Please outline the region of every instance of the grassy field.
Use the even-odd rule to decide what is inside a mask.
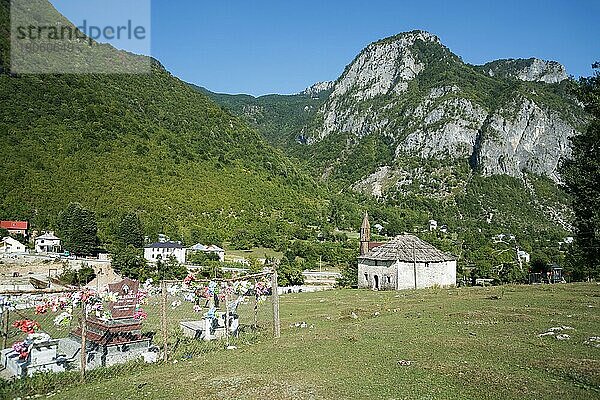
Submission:
[[[256,258],[261,259],[267,257],[280,259],[284,256],[282,252],[278,252],[272,249],[268,248],[261,247],[257,247],[249,250],[240,250],[226,249],[225,261],[233,261],[240,258]]]
[[[589,337],[600,336],[600,284],[570,284],[549,286],[512,286],[485,288],[441,289],[395,292],[348,290],[286,295],[281,298],[282,336],[278,341],[269,338],[268,331],[258,337],[239,339],[237,350],[222,350],[214,343],[212,349],[191,357],[181,357],[166,364],[121,368],[118,373],[106,371],[106,377],[94,378],[84,385],[58,383],[50,378],[43,391],[56,399],[188,399],[192,398],[281,399],[380,399],[585,399],[600,398],[600,348],[584,343]],[[552,336],[537,337],[550,328],[562,326],[575,328],[561,332],[570,335],[570,340],[558,340]],[[291,326],[297,322],[307,322],[307,328]]]

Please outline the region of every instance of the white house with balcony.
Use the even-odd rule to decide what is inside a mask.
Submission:
[[[186,258],[186,249],[181,243],[169,241],[157,242],[144,246],[144,256],[146,260],[152,263],[155,263],[159,260],[167,261],[172,255],[181,264],[185,264]]]
[[[35,251],[38,253],[57,253],[61,251],[61,240],[52,233],[54,232],[49,232],[39,236],[35,239]]]

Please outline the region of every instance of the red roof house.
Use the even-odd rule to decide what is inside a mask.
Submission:
[[[8,230],[10,234],[11,233],[26,235],[26,232],[28,228],[28,222],[26,221],[0,221],[0,228]]]

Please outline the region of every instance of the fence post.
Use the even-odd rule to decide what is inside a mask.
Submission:
[[[161,282],[162,290],[162,313],[161,322],[163,342],[163,361],[167,362],[168,358],[168,352],[167,339],[168,341],[167,316],[166,308],[167,300],[167,286],[164,280]]]
[[[256,330],[258,325],[258,296],[255,292],[254,299],[254,312],[253,329]],[[256,287],[257,281],[258,280],[254,279],[254,286],[256,292]]]
[[[83,313],[81,321],[81,355],[80,353],[81,358],[80,375],[81,373],[80,379],[81,383],[84,383],[85,379],[86,366],[87,356],[86,345],[87,347],[86,340],[86,334],[87,329],[86,322],[86,314],[87,316],[86,307],[87,309],[85,302],[83,302]]]
[[[8,337],[9,323],[10,325],[9,308],[4,306],[3,305],[4,310],[2,311],[4,311],[2,315],[2,349],[5,349],[7,344]]]
[[[228,286],[226,286],[225,291],[225,295],[224,299],[226,311],[225,318],[225,329],[226,341],[226,345],[228,348],[230,344],[229,339],[229,319],[230,315],[229,310],[229,303],[228,299],[229,297],[227,292]]]
[[[273,272],[271,276],[272,291],[273,301],[273,319],[274,325],[273,330],[274,338],[280,338],[280,325],[279,304],[278,283],[278,279],[276,265],[273,265]]]

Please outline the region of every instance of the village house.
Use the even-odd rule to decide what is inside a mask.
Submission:
[[[204,245],[200,243],[197,244],[189,248],[188,251],[197,252],[202,252],[208,254],[216,254],[221,262],[224,262],[225,254],[225,250],[215,245]]]
[[[159,260],[167,261],[170,256],[174,256],[177,261],[182,264],[185,264],[186,256],[186,250],[184,246],[180,243],[169,241],[163,242],[157,242],[144,246],[144,258],[151,263],[155,263]]]
[[[5,237],[0,240],[0,254],[13,253],[25,253],[27,248],[23,244],[11,237]]]
[[[35,251],[38,253],[57,253],[61,251],[61,240],[52,233],[54,232],[47,232],[40,236],[35,239]]]
[[[430,244],[425,242],[413,235],[401,235],[386,243],[375,243],[370,241],[370,226],[366,212],[361,229],[360,246],[360,255],[358,259],[358,287],[363,288],[370,288],[376,290],[394,290],[424,288],[436,286],[444,287],[456,285],[456,258],[439,250]]]
[[[523,250],[518,250],[517,253],[518,258],[520,261],[521,262],[526,263],[530,263],[530,254],[527,252]]]
[[[9,233],[10,234],[20,234],[24,236],[27,236],[28,223],[27,221],[0,221],[0,229],[6,229]]]

